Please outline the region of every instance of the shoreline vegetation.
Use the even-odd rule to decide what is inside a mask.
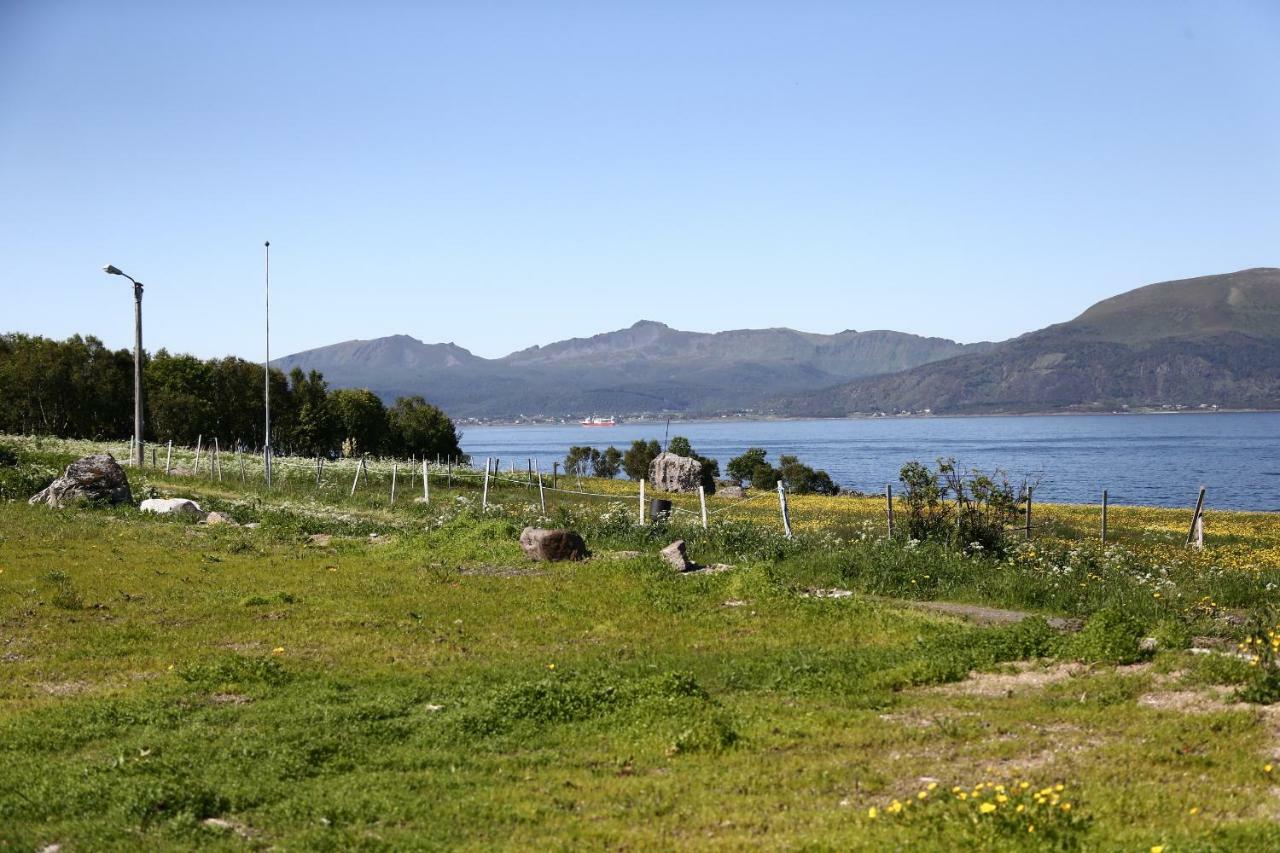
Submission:
[[[1038,503],[1030,539],[1013,524],[982,547],[934,538],[906,500],[897,503],[897,535],[888,538],[883,497],[796,495],[789,500],[794,537],[783,535],[775,500],[710,496],[705,528],[694,495],[668,495],[678,511],[666,522],[641,524],[631,482],[561,476],[544,509],[528,472],[499,472],[482,496],[481,470],[429,465],[429,501],[418,472],[390,460],[334,460],[278,457],[270,490],[261,483],[261,461],[229,454],[197,469],[193,452],[175,447],[169,470],[125,467],[134,497],[189,497],[229,520],[215,525],[119,507],[29,507],[25,498],[72,459],[98,449],[126,458],[127,444],[1,436],[0,448],[0,841],[19,848],[76,847],[397,849],[407,847],[797,847],[1032,850],[1125,849],[1260,850],[1280,845],[1275,808],[1280,747],[1279,513],[1209,511],[1203,549],[1186,548],[1190,511],[1111,506],[1109,543],[1098,542],[1098,507]],[[592,553],[584,563],[530,563],[517,542],[525,525],[577,529]],[[677,574],[657,554],[677,537],[705,569]]]

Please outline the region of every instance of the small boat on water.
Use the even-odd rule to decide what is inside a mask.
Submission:
[[[579,422],[582,427],[612,427],[616,425],[616,419],[612,416],[605,418],[599,418],[594,415]]]

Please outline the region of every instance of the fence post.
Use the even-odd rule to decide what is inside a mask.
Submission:
[[[151,465],[153,469],[157,468],[157,449],[153,443],[151,449],[152,460]]]
[[[533,461],[531,458],[527,458],[527,489],[532,488],[533,480]]]
[[[237,457],[239,465],[240,476],[242,484],[246,481],[243,451],[242,449],[237,449]]]
[[[172,440],[168,440],[167,449],[165,471],[165,475],[168,476],[170,472],[171,459],[172,453]]]
[[[447,468],[447,488],[452,488],[453,463],[453,458],[451,455],[448,459]]]
[[[790,522],[785,489],[782,480],[777,481],[777,489],[779,498],[781,515],[784,528],[784,532],[787,539],[792,539],[792,531]]]
[[[198,437],[195,457],[195,461],[193,467],[193,475],[198,475],[202,440],[202,434],[199,434]]]
[[[358,484],[362,466],[363,464],[363,457],[357,463],[349,496],[354,496]]]
[[[703,486],[699,485],[698,491],[700,504],[701,518],[702,526],[705,530],[708,526],[708,521],[706,503],[705,490]]]
[[[640,481],[639,492],[639,521],[640,525],[644,525],[645,521],[645,481],[642,477]]]
[[[553,491],[557,486],[557,474],[559,462],[557,461],[553,461],[552,484]]]
[[[534,460],[534,467],[537,479],[541,511],[545,516],[546,510],[546,506],[545,495],[542,477],[536,460]]]
[[[429,474],[428,463],[424,455],[422,463],[423,493],[423,501],[424,505],[429,504]]]
[[[894,536],[894,519],[893,498],[892,485],[886,483],[885,492],[887,519],[888,537],[891,541]]]
[[[222,471],[220,461],[220,448],[218,439],[215,435],[214,441],[215,447],[214,446],[213,466],[216,471],[217,479],[220,484],[222,481]]]
[[[1030,540],[1032,532],[1032,507],[1033,489],[1028,485],[1027,492],[1027,501],[1025,517],[1025,530],[1024,539]]]
[[[1102,494],[1101,529],[1101,542],[1104,546],[1107,540],[1108,524],[1108,490],[1104,489]]]
[[[397,477],[398,469],[398,461],[393,461],[393,468],[391,482],[390,505],[394,506],[396,494]]]
[[[486,461],[483,485],[482,498],[482,511],[487,511],[487,498],[489,489],[490,467],[491,459],[487,457]]]
[[[1201,486],[1199,492],[1193,517],[1186,544],[1192,546],[1199,548],[1203,548],[1203,532],[1202,513],[1206,490],[1205,487]]]

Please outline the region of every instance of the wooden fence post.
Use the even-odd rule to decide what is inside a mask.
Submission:
[[[220,447],[218,438],[215,436],[214,440],[215,448],[214,446],[213,466],[216,471],[217,480],[221,483],[222,481],[222,472],[220,458]]]
[[[1101,542],[1104,546],[1107,540],[1108,526],[1108,490],[1104,489],[1102,494],[1101,517]]]
[[[1027,492],[1027,499],[1025,517],[1025,530],[1024,539],[1030,540],[1032,533],[1032,509],[1033,489],[1028,485]]]
[[[354,496],[358,484],[362,466],[363,464],[363,457],[357,463],[349,496]]]
[[[641,478],[639,489],[639,521],[640,525],[644,525],[645,521],[645,480]]]
[[[533,482],[533,461],[531,458],[527,458],[527,488],[531,489]]]
[[[390,505],[393,506],[395,501],[398,469],[398,461],[393,461],[393,466],[391,482],[390,501]]]
[[[784,532],[787,539],[792,539],[792,531],[790,522],[785,489],[782,481],[780,479],[777,484],[777,489],[779,498],[781,515],[784,528]]]
[[[425,456],[422,462],[423,494],[423,501],[424,505],[429,504],[429,474],[428,463]]]
[[[701,518],[702,526],[705,530],[708,526],[708,521],[706,503],[705,490],[703,486],[699,485],[698,491],[700,504]]]
[[[151,446],[151,454],[152,458],[151,462],[151,466],[153,469],[157,468],[157,449],[153,443]]]
[[[239,465],[240,478],[243,485],[246,480],[243,451],[239,448],[237,451],[237,457]]]
[[[557,476],[559,461],[553,461],[552,484],[552,490],[556,489],[557,485]]]
[[[888,538],[892,540],[894,536],[894,520],[893,493],[891,484],[886,484],[885,491],[887,520]]]
[[[202,434],[199,434],[197,442],[195,460],[193,467],[193,475],[198,474],[202,440]]]
[[[168,476],[170,471],[172,452],[172,440],[168,440],[167,449],[165,471],[165,475]]]
[[[1205,487],[1201,486],[1199,492],[1193,517],[1186,544],[1192,546],[1199,548],[1203,547],[1203,534],[1202,513],[1206,490]]]
[[[535,472],[537,479],[541,511],[545,516],[546,510],[546,502],[542,476],[538,467],[537,461],[535,459],[534,464]]]
[[[448,459],[447,468],[447,487],[452,489],[453,463],[453,458],[451,455]]]
[[[483,485],[482,498],[482,511],[487,510],[487,498],[489,489],[490,467],[491,458],[486,458],[486,462]]]

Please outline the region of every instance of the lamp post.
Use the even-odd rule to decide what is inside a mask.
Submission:
[[[102,270],[107,274],[122,276],[130,280],[133,285],[135,301],[134,402],[134,435],[133,464],[137,467],[142,467],[144,460],[143,437],[142,357],[142,306],[143,284],[112,265],[105,265]]]

